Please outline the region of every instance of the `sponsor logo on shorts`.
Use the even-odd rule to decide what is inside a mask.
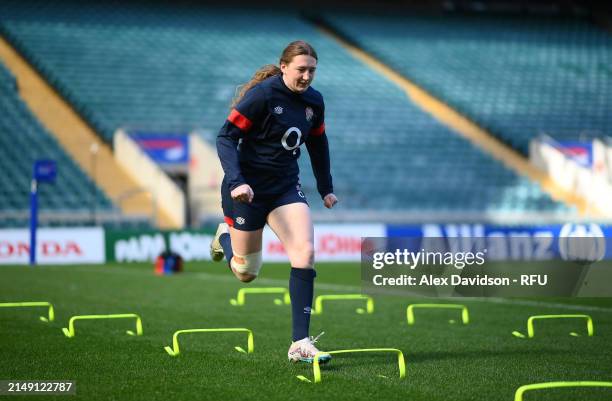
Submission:
[[[241,225],[245,223],[245,219],[242,217],[237,217],[235,220],[237,224]]]
[[[311,307],[305,307],[304,309],[304,313],[307,314],[311,314]]]
[[[280,106],[276,106],[274,109],[274,113],[279,115],[283,113],[283,108]]]

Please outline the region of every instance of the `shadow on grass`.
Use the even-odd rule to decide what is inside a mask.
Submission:
[[[404,353],[405,358],[407,364],[433,361],[459,359],[481,360],[493,357],[515,357],[520,356],[531,357],[557,355],[562,355],[567,353],[567,351],[550,349],[540,349],[538,350],[509,350],[489,351],[475,350],[458,352],[450,351],[419,352],[413,353]],[[363,367],[365,362],[369,366],[386,366],[390,364],[396,364],[397,359],[395,355],[381,353],[372,355],[362,354],[357,353],[349,356],[335,356],[331,363],[321,365],[321,369],[325,371],[334,371],[349,367]],[[300,367],[311,368],[312,365],[301,364]]]
[[[492,357],[504,357],[509,356],[513,357],[522,356],[527,356],[531,357],[538,356],[545,356],[567,354],[566,350],[545,348],[534,350],[535,349],[515,350],[517,349],[487,351],[479,350],[473,350],[457,352],[455,351],[443,351],[423,352],[409,353],[405,355],[407,363],[414,362],[423,362],[436,360],[457,359],[472,359],[470,360],[486,359]]]

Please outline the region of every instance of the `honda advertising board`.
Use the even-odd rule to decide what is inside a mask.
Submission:
[[[37,243],[37,264],[100,264],[105,262],[104,247],[104,229],[97,227],[90,228],[42,228],[37,231],[38,238]],[[9,229],[0,231],[0,264],[29,264],[30,234],[28,229]]]

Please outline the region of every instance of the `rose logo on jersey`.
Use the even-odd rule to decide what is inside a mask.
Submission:
[[[313,109],[309,106],[305,109],[306,120],[309,122],[311,121],[314,115]]]
[[[244,224],[245,223],[245,219],[242,217],[237,217],[236,219],[236,223],[240,225]]]
[[[283,113],[283,108],[280,106],[276,106],[274,109],[274,113],[279,115]]]

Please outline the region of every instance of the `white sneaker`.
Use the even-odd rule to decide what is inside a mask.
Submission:
[[[210,256],[213,261],[218,262],[222,260],[224,256],[224,252],[222,247],[219,241],[220,236],[225,233],[229,234],[229,226],[225,223],[220,223],[218,227],[214,237],[210,244]]]
[[[316,337],[307,337],[298,341],[293,342],[290,347],[288,353],[288,359],[292,362],[303,362],[312,363],[316,354],[320,352],[313,344],[325,333],[323,332]],[[323,353],[318,356],[319,363],[322,364],[329,362],[331,359],[331,354]]]

